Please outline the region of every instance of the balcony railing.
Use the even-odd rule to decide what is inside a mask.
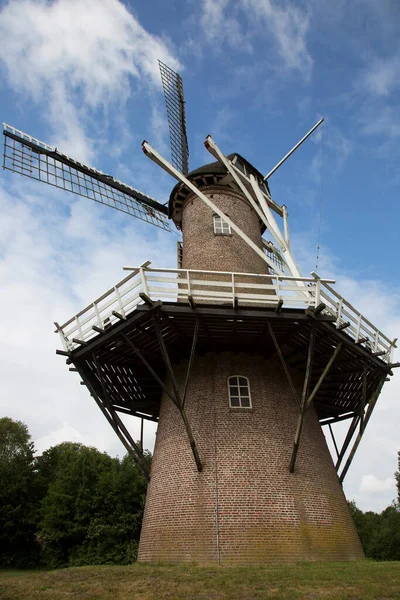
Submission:
[[[322,279],[314,272],[311,277],[294,278],[296,277],[257,274],[160,268],[151,268],[149,262],[141,266],[125,268],[132,272],[108,291],[62,325],[56,324],[64,349],[70,351],[96,336],[100,330],[105,330],[116,322],[126,318],[142,302],[141,293],[155,301],[184,302],[193,301],[200,304],[229,304],[233,306],[246,307],[252,306],[272,308],[280,304],[284,307],[301,308],[315,308],[322,303],[325,305],[324,312],[336,317],[335,326],[339,329],[343,329],[357,342],[364,345],[373,353],[380,353],[380,358],[391,363],[393,349],[396,345],[330,286],[335,280]]]

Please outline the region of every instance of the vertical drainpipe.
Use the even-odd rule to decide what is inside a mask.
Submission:
[[[216,529],[216,539],[217,561],[218,565],[220,565],[220,544],[219,521],[219,500],[218,477],[217,449],[216,430],[216,406],[215,383],[215,377],[213,377],[213,386],[214,408],[214,452],[215,474],[215,507]]]

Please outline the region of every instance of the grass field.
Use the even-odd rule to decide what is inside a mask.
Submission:
[[[315,563],[281,567],[250,567],[232,568],[200,567],[192,565],[150,565],[136,564],[126,567],[99,566],[74,568],[52,571],[0,571],[0,598],[6,600],[32,599],[55,600],[75,598],[115,600],[256,600],[267,598],[281,600],[310,599],[400,600],[400,562],[379,562],[362,561],[354,563]]]

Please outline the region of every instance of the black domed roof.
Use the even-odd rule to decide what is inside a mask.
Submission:
[[[227,170],[223,164],[219,161],[214,161],[198,168],[190,172],[186,177],[200,188],[208,185],[218,185],[221,180],[226,176]],[[172,218],[176,225],[180,228],[182,210],[183,204],[190,191],[182,182],[178,182],[172,190],[169,200],[169,217]],[[228,154],[226,158],[232,161],[235,159],[235,165],[243,164],[246,170],[262,181],[263,175],[250,163],[240,155],[236,153]],[[261,224],[262,230],[266,227]]]

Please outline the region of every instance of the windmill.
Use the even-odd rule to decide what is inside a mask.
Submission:
[[[291,250],[287,209],[272,198],[267,180],[323,121],[319,121],[265,177],[239,153],[224,155],[210,135],[204,143],[215,161],[189,172],[183,84],[179,75],[160,62],[171,140],[171,164],[145,141],[143,153],[177,180],[167,206],[134,188],[73,159],[8,125],[4,125],[4,168],[91,199],[168,230],[171,222],[182,231],[177,268],[154,268],[149,261],[141,265],[124,267],[130,274],[56,329],[64,349],[57,351],[81,379],[125,447],[149,481],[139,552],[139,561],[193,561],[228,564],[306,560],[351,560],[363,555],[341,486],[386,380],[392,374],[395,340],[390,340],[332,287],[333,282],[313,272],[310,277],[302,277]],[[121,418],[120,413],[158,422],[156,442],[150,474],[140,443],[135,442]],[[339,448],[332,426],[339,422],[350,423],[344,441]],[[332,461],[321,427],[329,428],[337,457]],[[261,238],[266,230],[274,242]]]

